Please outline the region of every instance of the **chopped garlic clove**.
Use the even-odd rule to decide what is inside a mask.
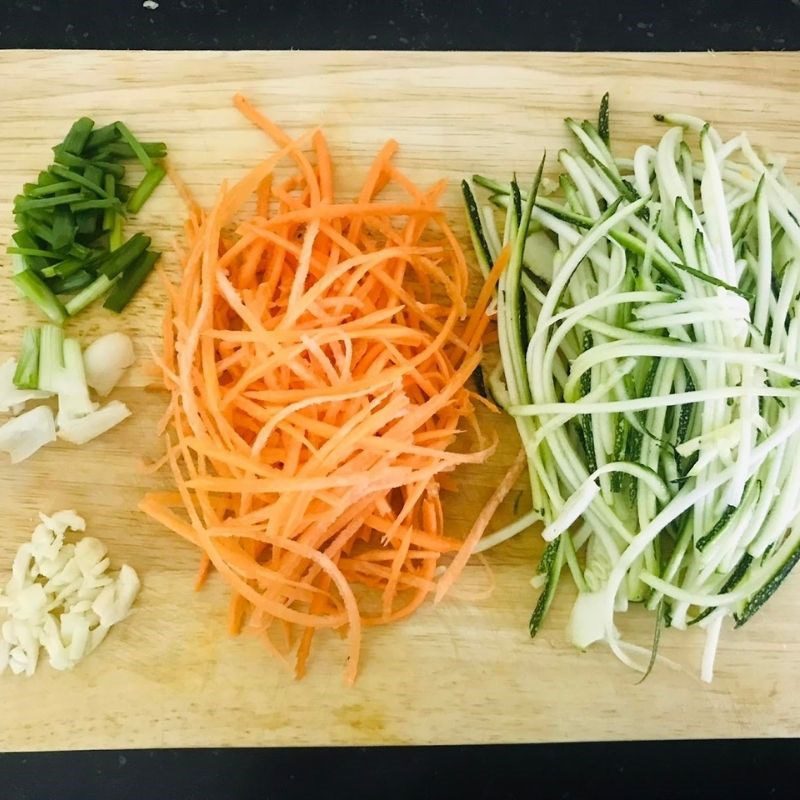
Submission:
[[[75,561],[71,553],[61,555],[50,561],[44,562],[39,565],[40,574],[44,577],[49,579],[47,585],[49,587],[62,587],[70,584],[81,577],[81,571],[79,566]]]
[[[67,649],[69,659],[76,663],[81,659],[86,651],[89,641],[90,627],[85,615],[71,611],[61,616],[61,639]]]
[[[35,669],[36,663],[33,664],[33,669],[31,669],[31,663],[27,653],[21,647],[17,646],[11,650],[9,660],[9,666],[12,672],[18,675],[23,673],[30,675]]]
[[[76,593],[77,599],[82,601],[86,600],[93,604],[96,599],[104,588],[111,585],[114,581],[110,579],[100,582],[90,577],[83,578],[81,584]]]
[[[16,597],[15,617],[20,620],[32,621],[39,620],[47,605],[47,596],[42,585],[33,583],[20,591]]]
[[[58,633],[57,629],[53,629],[41,638],[41,643],[48,656],[48,661],[52,668],[61,671],[71,669],[74,665],[68,654],[67,650]]]
[[[39,642],[46,651],[50,665],[57,669],[65,669],[64,665],[67,661],[66,651],[59,632],[59,626],[52,614],[48,614],[45,619],[39,638]]]
[[[70,604],[69,609],[70,613],[82,614],[86,615],[87,612],[91,612],[91,608],[92,602],[89,600],[80,600]],[[96,616],[92,612],[91,616]]]
[[[91,609],[99,616],[101,626],[109,627],[124,619],[128,614],[135,598],[140,588],[140,581],[135,571],[127,565],[123,565],[116,583],[105,588],[94,603]]]
[[[141,587],[141,583],[137,573],[128,564],[123,564],[120,570],[117,582],[119,589],[119,596],[129,609]]]
[[[93,571],[99,564],[105,564],[101,572],[105,570],[109,563],[106,557],[107,549],[104,544],[94,537],[84,537],[77,543],[75,551],[75,559],[82,575],[85,576],[96,574]]]
[[[102,642],[110,627],[126,617],[140,587],[138,575],[125,564],[115,576],[108,573],[110,562],[105,545],[94,537],[85,537],[76,544],[63,542],[67,529],[83,529],[86,523],[72,511],[63,511],[49,516],[43,515],[29,542],[20,547],[15,558],[11,577],[4,593],[0,593],[0,608],[5,608],[9,617],[0,627],[0,670],[11,669],[13,673],[31,675],[36,668],[41,647],[46,650],[51,667],[58,670],[70,669]],[[40,578],[48,578],[43,585]]]
[[[90,573],[91,577],[95,578],[99,577],[104,574],[110,565],[110,559],[106,557],[91,568]]]
[[[66,604],[70,596],[80,591],[82,584],[82,580],[78,578],[70,584],[59,591],[58,593],[48,605],[48,610],[56,609]]]
[[[38,560],[45,559],[54,559],[63,547],[63,538],[54,534],[55,533],[42,522],[36,528],[32,536],[30,546],[33,554]]]
[[[98,647],[104,640],[109,632],[109,628],[104,626],[102,624],[91,630],[90,643],[87,653],[90,653]]]
[[[15,557],[12,567],[12,575],[5,593],[9,596],[12,596],[22,589],[28,581],[33,560],[33,554],[31,545],[27,544],[20,547]]]
[[[13,645],[17,643],[14,621],[10,619],[5,621],[0,629],[3,640]]]
[[[39,648],[39,640],[38,642],[39,631],[37,627],[34,636],[34,630],[23,622],[19,620],[14,620],[14,630],[16,645],[11,652],[11,657],[12,661],[19,663],[23,666],[24,670],[27,675],[32,675],[38,662]]]
[[[80,531],[85,531],[86,525],[86,521],[73,510],[62,510],[48,516],[40,512],[39,517],[42,523],[51,531],[58,536],[62,536],[67,530]]]

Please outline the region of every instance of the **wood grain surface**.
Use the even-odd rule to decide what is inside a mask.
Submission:
[[[147,347],[156,343],[163,302],[154,280],[121,319],[97,309],[69,325],[82,337],[121,328],[135,337],[139,361],[118,393],[135,414],[111,434],[79,450],[66,445],[52,445],[17,468],[0,462],[0,507],[5,512],[0,557],[3,580],[17,546],[29,537],[37,511],[73,507],[88,518],[90,532],[107,541],[114,561],[133,564],[144,581],[136,611],[85,663],[70,673],[55,673],[45,663],[32,679],[0,676],[0,749],[17,750],[192,746],[498,742],[799,735],[800,579],[791,579],[753,622],[740,631],[724,631],[714,684],[703,685],[696,676],[703,642],[699,631],[665,633],[660,652],[666,659],[643,684],[602,647],[581,654],[570,647],[563,634],[572,598],[567,579],[544,629],[534,642],[527,635],[527,620],[536,595],[529,582],[540,546],[534,534],[525,535],[489,554],[497,589],[488,601],[428,604],[408,623],[366,633],[361,673],[354,689],[342,685],[344,646],[335,635],[319,638],[306,680],[294,682],[253,638],[226,636],[224,588],[213,578],[201,593],[192,593],[197,554],[135,511],[140,494],[164,480],[137,472],[138,460],[158,453],[153,431],[165,398],[146,388]],[[800,162],[800,54],[579,55],[575,54],[7,52],[0,56],[0,245],[6,246],[12,227],[11,198],[45,164],[72,121],[85,113],[104,123],[121,117],[144,138],[167,141],[173,163],[201,200],[208,201],[223,178],[236,176],[265,153],[265,141],[231,108],[231,95],[239,89],[292,132],[323,124],[336,159],[338,188],[346,196],[360,182],[371,156],[389,135],[400,141],[399,163],[419,183],[452,178],[444,204],[466,245],[457,181],[471,173],[530,176],[545,147],[552,167],[557,149],[567,143],[562,117],[593,115],[602,92],[612,92],[612,134],[621,155],[659,134],[652,112],[685,111],[709,117],[726,135],[747,129],[755,140]],[[461,491],[448,502],[450,533],[462,534],[517,449],[513,425],[494,416],[503,443],[490,465],[460,471]],[[166,249],[184,218],[174,187],[165,184],[136,220]],[[16,353],[22,328],[37,316],[0,280],[0,358]],[[650,642],[652,619],[632,611],[622,623],[627,636],[643,644]],[[461,585],[473,589],[486,585],[485,569],[470,566]]]

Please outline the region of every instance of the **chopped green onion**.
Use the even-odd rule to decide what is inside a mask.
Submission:
[[[83,200],[70,204],[70,209],[76,212],[90,210],[121,209],[121,203],[116,197],[106,198],[97,199],[89,199]]]
[[[58,176],[74,182],[84,187],[99,197],[108,197],[103,187],[97,182],[63,166],[56,164],[50,169]],[[93,174],[97,175],[98,171]]]
[[[74,242],[71,247],[68,254],[78,259],[85,260],[93,255],[94,251],[88,247],[77,242]]]
[[[124,241],[123,236],[123,218],[121,214],[117,214],[109,237],[109,248],[110,252],[114,252],[121,247]]]
[[[101,274],[91,283],[82,290],[65,304],[66,313],[70,316],[74,316],[94,302],[108,291],[114,283],[114,279],[110,279],[105,275]]]
[[[67,317],[67,313],[63,305],[40,277],[29,269],[13,274],[12,280],[24,295],[38,306],[54,323],[59,324],[63,323]]]
[[[15,254],[30,257],[35,257],[51,259],[56,259],[59,257],[55,252],[33,248],[8,247],[6,251],[10,254]]]
[[[123,122],[117,121],[116,126],[121,136],[131,149],[136,158],[141,163],[145,170],[149,172],[153,166],[152,160],[143,146]]]
[[[98,153],[98,157],[109,158],[118,158],[127,159],[138,158],[133,148],[127,142],[115,142],[101,149]],[[167,149],[165,143],[140,143],[141,149],[149,159],[160,159],[165,157],[167,153]],[[144,168],[149,170],[149,166]]]
[[[55,209],[52,228],[53,234],[52,246],[57,250],[62,250],[70,247],[74,239],[76,231],[75,220],[72,212],[69,207],[60,206]]]
[[[20,228],[12,238],[17,241],[16,237],[21,234],[34,237],[48,245],[52,246],[53,238],[52,228],[45,222],[40,221],[27,211],[25,214],[14,216]],[[34,248],[40,246],[39,244],[33,244]],[[52,215],[49,220],[52,221]]]
[[[111,123],[102,127],[93,129],[89,136],[84,148],[86,150],[94,150],[101,146],[118,140],[119,136],[119,131],[115,123]]]
[[[140,233],[125,242],[124,223],[128,211],[137,213],[165,176],[165,168],[155,161],[166,156],[166,146],[160,142],[141,142],[122,121],[96,128],[90,118],[82,117],[73,124],[64,140],[53,148],[55,163],[38,174],[36,181],[23,184],[23,192],[13,198],[14,223],[18,227],[9,251],[17,294],[32,299],[54,321],[60,323],[109,291],[117,279],[125,275],[125,283],[112,299],[110,307],[122,308],[142,283],[154,262],[155,256],[145,256],[151,240]],[[126,167],[119,162],[136,158],[146,171],[136,188],[123,183]],[[77,293],[63,306],[56,295]]]
[[[110,254],[102,263],[100,267],[100,272],[109,278],[113,278],[123,272],[127,267],[135,262],[147,249],[151,242],[151,238],[141,233],[137,233]]]
[[[40,332],[38,327],[29,327],[24,330],[20,354],[13,379],[14,385],[21,389],[38,389],[39,353]]]
[[[79,188],[77,183],[73,181],[58,181],[56,182],[42,185],[38,185],[25,192],[26,197],[33,198],[48,196],[57,194],[61,192],[73,192]]]
[[[67,167],[87,169],[94,168],[100,169],[103,173],[111,173],[117,178],[122,178],[125,173],[125,167],[120,164],[100,159],[89,159],[66,152],[60,146],[54,149],[54,159],[57,164]]]
[[[16,232],[12,235],[12,239],[19,247],[32,248],[36,248],[37,246],[35,239],[25,230],[21,230]]]
[[[63,346],[64,340],[64,333],[63,328],[50,324],[42,326],[40,333],[39,366],[39,372],[38,383],[41,390],[55,393],[59,391],[59,375],[64,366]]]
[[[81,269],[85,266],[85,261],[74,259],[66,259],[53,265],[49,265],[41,270],[42,276],[47,279],[57,277],[67,277]]]
[[[73,153],[77,155],[81,154],[88,140],[94,126],[93,120],[87,117],[80,117],[71,127],[61,146],[67,152]]]
[[[16,254],[21,256],[26,267],[38,272],[44,269],[47,265],[45,259],[50,257],[41,254],[47,252],[41,248],[36,240],[31,234],[24,230],[16,231],[12,236],[12,240],[16,246],[8,249],[9,254]]]
[[[123,165],[111,162],[100,160],[93,160],[91,163],[105,174],[112,174],[116,179],[121,180],[125,175],[126,170]]]
[[[98,215],[95,211],[78,208],[78,204],[74,204],[69,207],[76,212],[75,219],[78,233],[83,237],[92,237],[98,233]]]
[[[126,206],[131,213],[137,213],[166,175],[166,172],[163,167],[156,165],[148,171],[142,180],[128,200]]]
[[[136,263],[129,267],[122,275],[104,302],[104,307],[119,314],[131,300],[142,285],[160,257],[160,253],[149,251],[143,254]]]
[[[77,340],[64,337],[63,330],[51,325],[44,325],[41,331],[39,365],[39,389],[58,393],[58,407],[57,422],[60,428],[74,420],[91,414],[97,410],[97,404],[93,403],[90,398],[81,349]]]
[[[40,187],[51,185],[60,182],[60,179],[56,176],[52,175],[49,171],[44,170],[39,173],[37,180],[37,185]]]
[[[134,189],[128,185],[118,182],[115,187],[115,194],[118,199],[124,203],[127,202],[128,198],[132,195]]]
[[[86,180],[99,186],[102,186],[104,179],[103,170],[93,163],[90,162],[84,169],[83,175]]]
[[[53,213],[53,208],[35,209],[27,209],[23,211],[14,210],[15,223],[17,223],[20,228],[24,229],[28,228],[34,223],[39,223],[49,228],[52,223]],[[38,236],[32,229],[31,232]]]
[[[95,276],[91,273],[85,270],[81,269],[67,276],[55,278],[50,281],[49,285],[52,291],[57,295],[64,294],[72,294],[80,291],[91,284],[95,280]]]
[[[67,194],[49,197],[30,199],[23,197],[16,199],[14,204],[15,212],[20,212],[25,213],[32,210],[56,207],[60,205],[65,205],[86,199],[82,192],[74,192]]]
[[[102,222],[102,229],[105,231],[111,231],[113,227],[116,214],[115,210],[111,206],[104,211]],[[109,173],[105,175],[104,182],[104,187],[109,196],[116,197],[116,181],[114,175]]]

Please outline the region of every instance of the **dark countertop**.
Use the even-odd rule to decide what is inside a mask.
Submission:
[[[5,800],[191,800],[374,800],[583,800],[597,800],[608,797],[624,800],[712,800],[745,797],[754,800],[797,798],[798,742],[793,740],[732,741],[446,747],[428,747],[119,751],[0,756],[0,799]]]
[[[797,797],[794,775],[800,759],[799,740],[589,744],[482,747],[127,751],[0,755],[0,800],[91,800],[95,798],[177,800],[291,800],[315,796],[372,798],[485,798],[491,800],[526,798],[574,800],[604,796],[641,797],[648,800],[750,796],[754,798]],[[0,48],[224,49],[619,50],[705,50],[800,49],[800,0],[622,0],[557,2],[536,0],[299,0],[289,3],[264,0],[159,0],[154,10],[135,0],[0,0]],[[754,734],[744,729],[730,735]]]
[[[800,0],[623,0],[554,2],[550,0],[245,0],[159,0],[157,9],[146,8],[141,0],[2,0],[0,12],[0,47],[148,49],[273,49],[572,50],[708,50],[795,49],[800,42]]]

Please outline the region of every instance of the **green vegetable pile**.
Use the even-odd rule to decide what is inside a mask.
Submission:
[[[127,216],[138,212],[166,174],[162,161],[167,154],[164,143],[141,143],[121,121],[97,128],[91,119],[83,117],[74,123],[64,140],[54,148],[54,164],[39,174],[36,182],[24,184],[23,193],[14,198],[15,231],[8,251],[12,256],[14,281],[20,293],[35,303],[52,321],[59,325],[105,295],[104,307],[120,313],[142,284],[158,259],[158,254],[148,250],[151,239],[139,233],[125,241],[123,225]],[[144,170],[144,177],[134,187],[125,183],[126,162],[137,161]]]
[[[549,194],[540,173],[530,190],[477,176],[463,187],[474,248],[485,275],[506,246],[511,256],[497,288],[497,314],[501,359],[484,381],[495,401],[514,417],[528,457],[534,516],[544,521],[546,546],[536,581],[544,587],[530,622],[532,636],[540,629],[565,568],[579,591],[570,622],[570,638],[580,648],[604,640],[623,662],[646,673],[656,652],[621,640],[614,616],[636,602],[655,613],[656,643],[661,626],[706,628],[706,646],[700,675],[710,681],[721,627],[727,617],[740,627],[762,608],[800,558],[800,195],[785,173],[783,160],[753,148],[744,132],[726,141],[705,121],[686,115],[656,116],[670,127],[658,143],[639,147],[631,160],[612,154],[605,97],[597,123],[565,120],[578,147],[558,153],[561,175]],[[489,205],[478,204],[474,185],[489,190]],[[496,224],[497,208],[505,214],[502,230]]]

